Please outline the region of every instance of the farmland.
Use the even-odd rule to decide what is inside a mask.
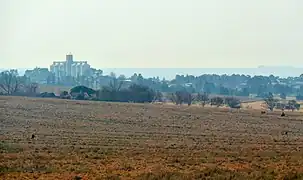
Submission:
[[[0,97],[0,179],[73,179],[77,176],[83,179],[203,179],[208,176],[217,179],[301,179],[303,172],[303,118],[301,113],[295,112],[287,112],[287,117],[280,117],[279,111],[261,115],[260,110],[243,110],[231,112],[223,108],[199,107],[195,106],[189,107],[185,106],[97,102],[45,99],[18,97]]]

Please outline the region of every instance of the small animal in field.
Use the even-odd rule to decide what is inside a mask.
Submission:
[[[284,131],[280,134],[284,135],[288,135],[288,131]]]
[[[266,114],[266,111],[261,111],[261,114]]]
[[[286,116],[284,110],[281,114],[281,118],[282,117]]]
[[[31,139],[35,139],[35,135],[33,134],[32,133]]]
[[[74,180],[82,180],[82,177],[78,176],[76,176],[75,175]]]

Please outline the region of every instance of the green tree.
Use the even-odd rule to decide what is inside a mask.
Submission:
[[[96,91],[92,89],[85,86],[77,86],[73,88],[70,90],[70,93],[71,95],[76,94],[82,94],[87,93],[90,97],[91,95],[96,93]]]
[[[272,93],[268,93],[264,99],[265,102],[270,110],[273,111],[273,110],[276,105],[277,101],[278,100],[274,99],[274,97]]]
[[[223,95],[229,95],[229,89],[223,86],[220,86],[219,90],[220,88],[220,94]]]
[[[215,92],[215,88],[216,88],[214,83],[210,82],[206,82],[204,85],[204,89],[203,87],[205,93],[206,92],[208,94],[214,93]]]
[[[149,103],[153,101],[155,97],[156,93],[153,90],[146,86],[137,84],[132,84],[128,89],[130,93],[130,100],[136,103],[142,103],[149,102]]]
[[[142,75],[140,73],[137,78],[137,82],[138,84],[143,85],[144,81],[144,79]]]

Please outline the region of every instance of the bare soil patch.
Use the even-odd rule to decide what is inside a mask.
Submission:
[[[204,179],[208,177],[215,179],[302,179],[303,168],[303,131],[302,114],[297,112],[288,112],[286,117],[280,117],[280,111],[261,115],[260,110],[243,110],[231,112],[227,109],[219,108],[154,105],[150,104],[110,103],[46,99],[15,97],[0,97],[0,179],[74,179],[77,175],[83,179]],[[35,138],[31,139],[34,133]]]

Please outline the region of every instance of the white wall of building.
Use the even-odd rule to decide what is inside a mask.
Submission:
[[[54,61],[52,65],[50,67],[50,71],[55,74],[56,78],[60,78],[64,76],[68,76],[77,77],[78,75],[82,76],[83,75],[91,70],[90,65],[85,61],[73,61],[73,58],[71,54],[66,56],[66,61]]]

